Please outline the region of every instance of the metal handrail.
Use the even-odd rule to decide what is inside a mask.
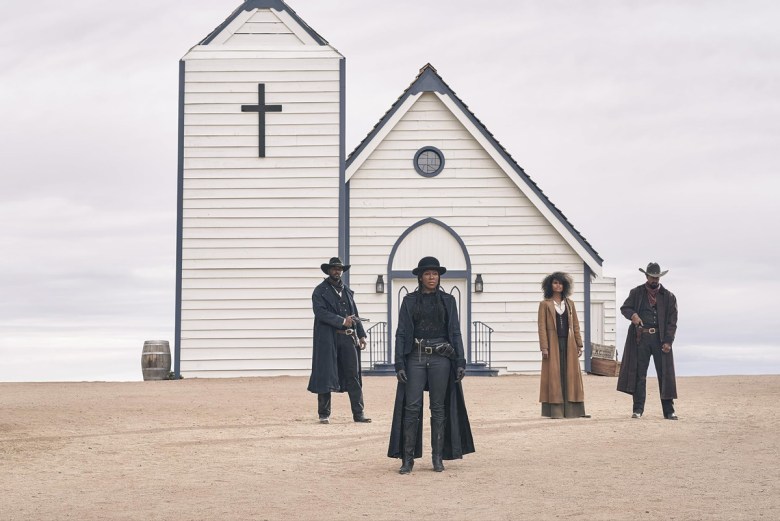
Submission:
[[[492,334],[494,330],[489,326],[483,322],[474,320],[473,324],[474,330],[474,334],[472,339],[472,343],[469,355],[470,362],[475,363],[484,363],[490,370],[492,361]]]
[[[387,363],[387,322],[377,322],[372,325],[366,330],[367,340],[367,348],[368,360],[361,358],[362,365],[365,365],[369,368],[373,368],[376,363]]]

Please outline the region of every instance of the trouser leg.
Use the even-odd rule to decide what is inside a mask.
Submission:
[[[420,361],[415,355],[409,355],[406,360],[406,366],[407,380],[405,392],[406,403],[404,408],[403,437],[402,465],[399,471],[402,475],[410,473],[414,464],[414,457],[424,389],[428,377],[425,363]]]
[[[346,336],[337,335],[339,337],[339,363],[342,374],[344,378],[346,388],[350,401],[352,413],[354,417],[359,417],[363,415],[364,407],[362,388],[359,376],[359,372],[357,350],[351,338]]]
[[[446,413],[445,408],[445,401],[451,373],[451,362],[447,359],[437,355],[429,357],[428,368],[428,381],[431,417],[431,450],[433,467],[435,471],[440,472],[444,470],[442,459]]]
[[[331,393],[322,393],[318,395],[318,414],[321,419],[329,417],[331,412]]]
[[[434,419],[444,421],[445,417],[445,399],[449,384],[451,369],[451,363],[449,359],[438,355],[431,355],[427,363],[427,379],[429,391],[431,418]]]
[[[647,336],[643,334],[637,348],[637,377],[635,390],[633,396],[633,412],[640,413],[644,412],[646,397],[646,385],[647,375],[651,354],[651,348]]]
[[[421,415],[424,389],[428,380],[426,357],[418,358],[417,354],[412,353],[406,359],[406,366],[407,380],[405,392],[405,410],[404,415],[406,419],[414,418],[417,422]]]
[[[663,374],[663,370],[662,359],[663,353],[661,349],[661,343],[659,339],[653,346],[652,352],[653,360],[655,367],[658,380],[659,392],[659,396],[662,390]],[[661,398],[662,412],[663,410],[664,417],[666,417],[674,412],[673,400]]]

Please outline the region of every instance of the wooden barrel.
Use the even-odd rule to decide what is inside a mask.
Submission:
[[[144,381],[151,380],[167,380],[171,367],[171,356],[169,342],[164,340],[151,340],[144,342],[141,361],[141,365]]]

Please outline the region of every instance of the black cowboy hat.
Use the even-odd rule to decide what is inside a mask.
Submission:
[[[416,277],[420,275],[427,270],[436,270],[440,275],[444,274],[447,270],[446,268],[441,266],[439,261],[434,257],[423,257],[418,263],[417,268],[413,269],[412,272]]]
[[[661,277],[665,275],[670,270],[666,270],[662,272],[659,264],[654,262],[650,262],[647,266],[646,271],[639,267],[639,271],[640,271],[648,276],[653,277]]]
[[[321,264],[321,269],[325,274],[329,274],[329,269],[333,267],[340,267],[344,272],[348,271],[351,265],[344,265],[339,257],[332,257],[329,262],[330,263],[325,263]]]

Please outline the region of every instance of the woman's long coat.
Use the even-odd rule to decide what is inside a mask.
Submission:
[[[344,317],[339,315],[339,304],[337,295],[326,279],[315,288],[312,295],[312,305],[314,314],[312,368],[308,389],[310,392],[320,394],[331,392],[346,392],[346,382],[339,370],[338,355],[336,345],[336,331],[345,329],[343,325]],[[348,300],[354,313],[359,316],[358,310],[353,297],[354,292],[344,285],[344,294]],[[355,328],[360,339],[367,335],[361,323],[357,321]],[[357,348],[358,368],[358,377],[362,384],[362,376],[360,368],[360,350]]]
[[[445,292],[440,293],[448,318],[448,340],[457,352],[457,360],[451,360],[449,385],[445,399],[445,429],[442,456],[444,460],[460,459],[465,455],[475,451],[461,383],[455,381],[457,369],[466,365],[455,298]],[[404,369],[404,353],[409,353],[414,341],[413,334],[414,328],[412,313],[419,291],[405,295],[399,314],[399,323],[396,332],[395,348],[396,352],[396,370]],[[405,413],[405,395],[406,385],[398,382],[388,452],[388,458],[403,458],[403,424]],[[418,458],[422,456],[422,438],[423,422],[419,420],[414,457]]]
[[[638,349],[637,327],[632,323],[629,327],[623,353],[621,366],[616,390],[630,394],[635,392],[638,368]],[[675,339],[678,315],[676,298],[674,294],[661,286],[656,298],[656,307],[659,324],[661,342],[672,345]],[[660,384],[660,399],[677,399],[675,367],[672,348],[668,353],[661,352],[662,378]],[[639,311],[643,301],[648,300],[646,285],[643,284],[631,290],[628,297],[620,309],[622,314],[629,320],[633,314]]]
[[[564,403],[560,375],[560,355],[556,322],[556,311],[553,299],[546,299],[540,302],[538,313],[538,330],[540,349],[548,349],[549,357],[542,360],[542,366],[540,386],[540,402],[557,404]],[[569,328],[567,344],[566,376],[567,402],[584,402],[584,393],[578,351],[583,345],[580,332],[578,317],[572,299],[565,298],[569,322]]]

